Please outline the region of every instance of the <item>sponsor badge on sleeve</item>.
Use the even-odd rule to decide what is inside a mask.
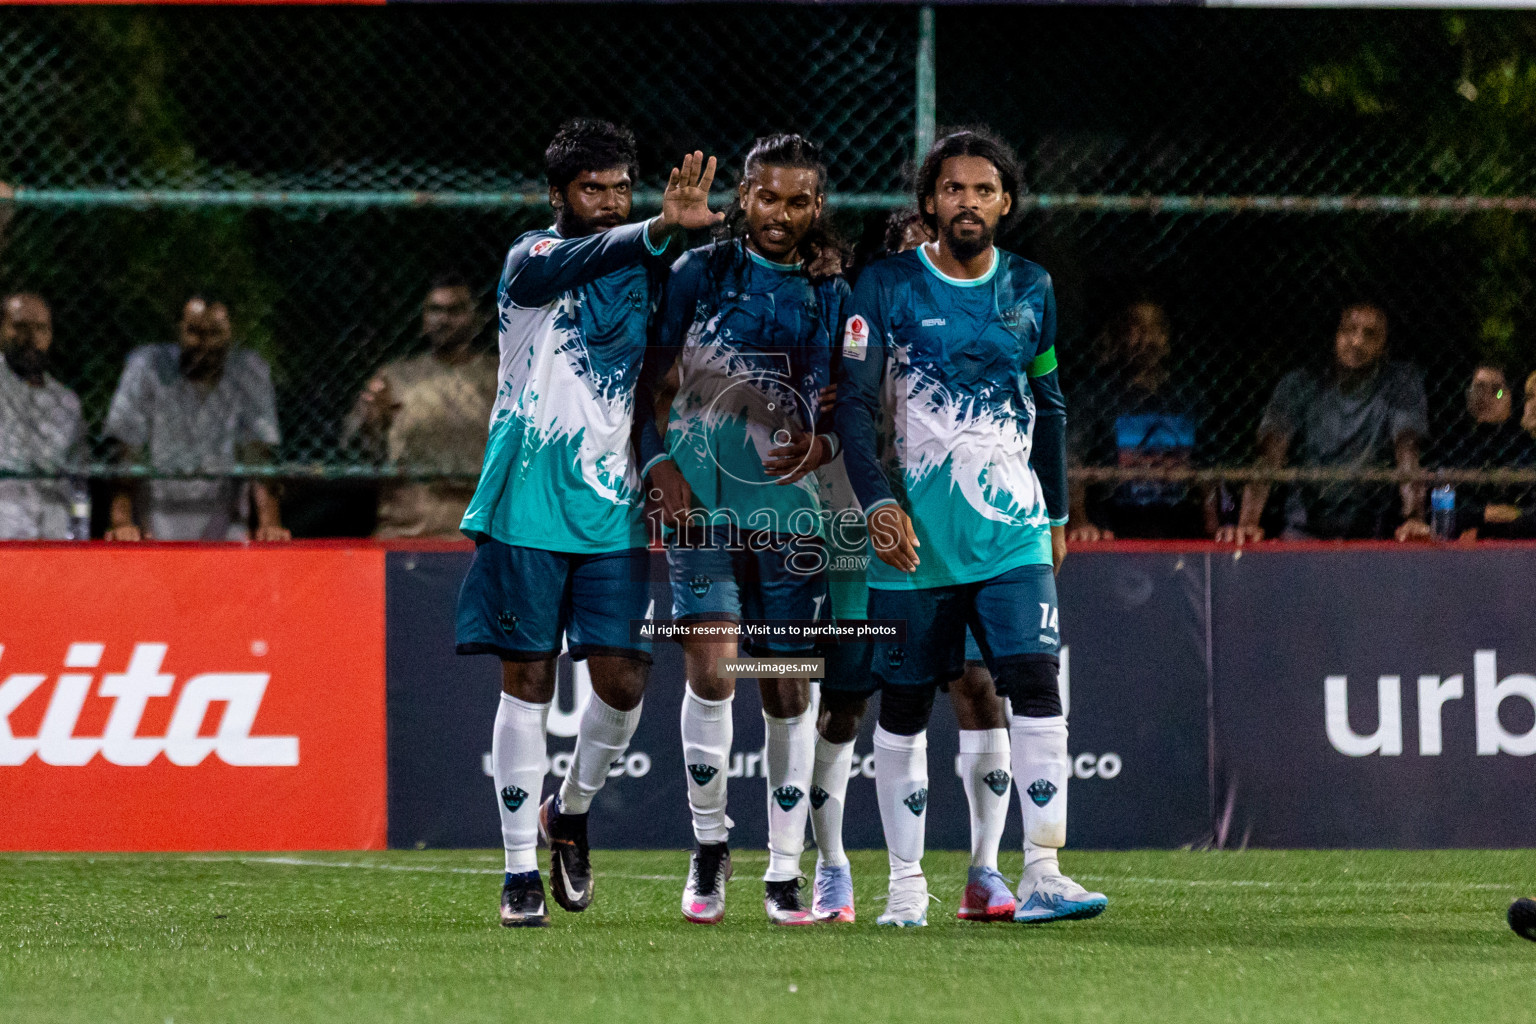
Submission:
[[[844,358],[862,361],[866,358],[869,341],[869,324],[861,315],[854,315],[849,318],[846,325],[843,347]]]

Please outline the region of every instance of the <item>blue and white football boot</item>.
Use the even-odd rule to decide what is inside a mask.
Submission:
[[[1017,894],[1017,908],[1012,916],[1015,922],[1031,923],[1092,918],[1103,913],[1107,905],[1107,897],[1103,894],[1089,891],[1062,873],[1054,860],[1039,861],[1024,873]]]

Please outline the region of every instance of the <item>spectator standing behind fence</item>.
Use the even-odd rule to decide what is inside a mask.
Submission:
[[[156,473],[227,473],[238,463],[253,465],[269,461],[280,438],[270,368],[256,352],[232,346],[233,329],[227,304],[204,296],[195,296],[186,303],[179,323],[179,343],[142,346],[131,352],[109,410],[105,430],[120,463],[145,463]],[[150,479],[140,486],[125,485],[114,495],[107,540],[247,540],[251,505],[254,500],[257,540],[288,540],[289,532],[282,527],[276,485],[260,480],[245,482],[216,477],[197,479]]]
[[[1325,369],[1304,368],[1287,374],[1275,389],[1259,427],[1259,468],[1282,469],[1292,453],[1301,467],[1358,470],[1388,468],[1417,472],[1421,439],[1427,434],[1427,403],[1422,374],[1411,365],[1387,359],[1388,320],[1380,304],[1364,300],[1345,305],[1336,331],[1333,362]],[[1284,508],[1284,539],[1331,538],[1377,538],[1391,536],[1395,519],[1402,519],[1395,534],[1402,540],[1427,537],[1430,529],[1422,517],[1424,489],[1421,484],[1403,484],[1395,500],[1390,485],[1345,482],[1295,485],[1289,489]],[[1220,529],[1216,539],[1241,543],[1262,538],[1261,518],[1271,485],[1256,481],[1244,489],[1238,525]]]
[[[1180,469],[1193,467],[1205,442],[1201,395],[1189,382],[1172,377],[1166,364],[1171,350],[1168,318],[1161,304],[1144,296],[1127,303],[1112,319],[1099,339],[1096,369],[1089,380],[1073,392],[1069,420],[1069,459],[1072,466],[1114,466],[1130,469]],[[1085,542],[1125,538],[1170,538],[1209,537],[1218,527],[1214,491],[1180,482],[1132,480],[1091,486],[1077,480],[1070,487],[1070,542]]]
[[[498,362],[494,353],[475,349],[475,338],[486,322],[466,281],[457,275],[444,274],[433,280],[423,305],[422,333],[431,346],[427,353],[384,365],[365,387],[348,419],[347,434],[358,441],[370,457],[398,469],[462,474],[465,480],[387,482],[380,491],[376,538],[425,537],[461,539],[459,526],[473,493],[487,442],[490,415],[498,387]]]
[[[56,479],[0,479],[0,540],[70,539],[72,519],[88,521],[89,507],[71,508],[86,501],[81,483],[68,475],[79,472],[86,458],[84,426],[78,396],[46,372],[52,347],[52,313],[44,300],[35,294],[13,294],[0,301],[0,421],[0,472],[48,472],[60,474]]]

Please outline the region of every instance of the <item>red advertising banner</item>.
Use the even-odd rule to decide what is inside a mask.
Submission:
[[[369,548],[68,545],[0,547],[0,850],[263,850],[383,848],[386,831],[383,551]]]

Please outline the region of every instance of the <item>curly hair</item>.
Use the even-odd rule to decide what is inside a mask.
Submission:
[[[620,167],[627,168],[632,181],[638,180],[637,144],[633,133],[629,128],[604,120],[584,118],[566,120],[558,129],[545,151],[546,172],[549,185],[561,192],[582,173]]]

